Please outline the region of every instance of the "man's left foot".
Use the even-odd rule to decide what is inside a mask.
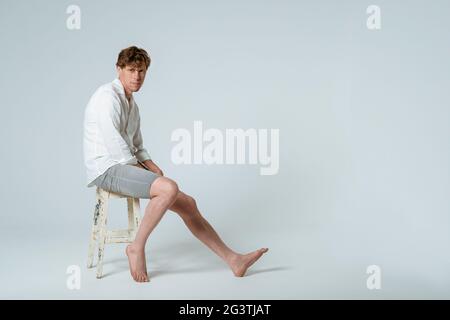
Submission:
[[[239,255],[232,259],[229,264],[233,272],[236,277],[243,277],[245,274],[248,268],[258,260],[262,255],[268,251],[268,248],[262,248],[260,249],[255,251],[244,255]]]

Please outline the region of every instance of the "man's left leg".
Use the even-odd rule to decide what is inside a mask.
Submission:
[[[261,257],[269,249],[263,248],[247,254],[238,254],[228,247],[221,239],[217,233],[199,211],[194,198],[180,191],[179,191],[175,201],[169,209],[170,210],[176,212],[182,219],[191,232],[201,241],[226,262],[232,270],[235,276],[241,277],[245,275],[247,269]]]

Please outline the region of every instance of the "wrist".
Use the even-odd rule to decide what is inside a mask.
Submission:
[[[152,160],[148,159],[144,161],[141,162],[147,165],[148,164],[149,165],[153,164]]]
[[[145,160],[143,163],[148,170],[153,172],[158,173],[160,171],[161,171],[159,167],[155,164],[154,164],[152,160]]]

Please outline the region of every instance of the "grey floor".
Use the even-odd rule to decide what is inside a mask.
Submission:
[[[321,232],[313,227],[309,232],[297,233],[274,233],[269,235],[247,230],[243,226],[220,230],[221,235],[234,248],[243,252],[255,249],[261,245],[270,247],[270,251],[250,269],[245,278],[235,278],[225,264],[192,236],[175,214],[168,214],[152,235],[147,249],[148,265],[151,282],[143,284],[134,283],[129,275],[127,258],[124,253],[125,244],[108,245],[106,249],[103,279],[95,279],[95,269],[86,269],[86,260],[89,231],[80,234],[77,229],[52,232],[38,227],[33,230],[16,228],[22,237],[7,235],[1,243],[2,263],[0,298],[5,299],[420,299],[450,299],[449,270],[449,260],[422,261],[418,266],[403,261],[399,254],[384,252],[383,258],[378,261],[382,270],[382,287],[378,290],[369,290],[366,286],[366,267],[375,261],[368,256],[356,251],[357,243],[353,243],[354,251],[347,247],[338,248],[328,241],[320,244]],[[78,265],[81,269],[81,284],[79,290],[69,290],[66,283],[69,276],[66,272],[69,265]],[[112,227],[120,225],[119,218],[115,223],[110,223]],[[90,222],[86,219],[86,230]],[[420,255],[420,247],[416,253]]]

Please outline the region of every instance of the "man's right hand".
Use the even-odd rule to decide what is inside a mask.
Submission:
[[[157,174],[162,176],[164,175],[161,169],[151,160],[145,160],[143,163],[148,169],[149,170]]]
[[[161,176],[164,176],[163,171],[159,169],[160,168],[155,165],[149,168],[145,167],[140,163],[138,162],[137,164],[133,164],[133,166],[137,166],[138,167],[155,173]]]

